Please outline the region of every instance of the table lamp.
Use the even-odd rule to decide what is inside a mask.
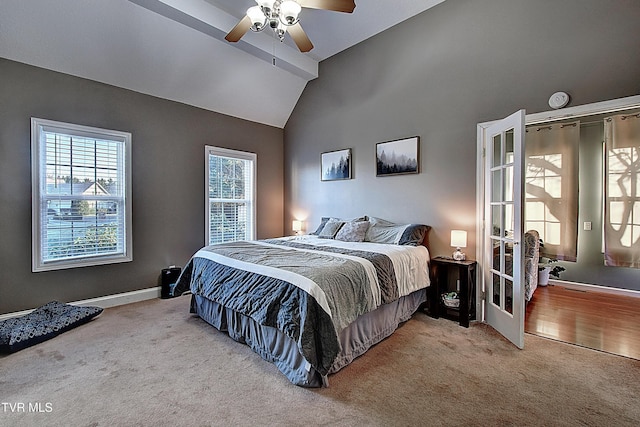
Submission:
[[[462,230],[451,230],[451,246],[456,247],[456,251],[454,252],[452,256],[454,260],[461,261],[466,259],[466,255],[461,251],[461,248],[466,247],[467,243],[467,232]]]
[[[302,221],[298,220],[293,220],[292,225],[292,230],[295,231],[296,235],[300,235],[302,231]]]

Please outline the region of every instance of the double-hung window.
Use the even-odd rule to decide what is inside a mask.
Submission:
[[[242,240],[251,240],[255,238],[255,182],[257,155],[252,153],[207,146],[205,146],[205,155],[206,179],[205,186],[206,191],[205,200],[206,210],[205,217],[206,241],[209,245],[219,243]]]
[[[41,119],[32,117],[32,271],[42,271],[132,261],[131,202],[131,134],[127,133]]]

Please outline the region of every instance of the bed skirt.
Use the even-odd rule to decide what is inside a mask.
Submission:
[[[234,340],[246,344],[264,359],[275,364],[282,373],[294,384],[306,387],[319,387],[328,385],[327,378],[323,378],[304,358],[300,353],[296,342],[276,328],[260,325],[251,318],[227,308],[200,295],[192,295],[192,311],[220,331],[227,332]],[[363,354],[371,347],[393,333],[401,323],[407,321],[426,300],[426,289],[421,289],[361,316],[341,332],[339,339],[342,350],[335,359],[329,373],[335,373]]]

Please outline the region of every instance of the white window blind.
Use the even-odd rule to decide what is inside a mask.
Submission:
[[[207,244],[212,244],[242,240],[251,240],[255,238],[255,184],[256,154],[208,146],[205,148],[206,166],[206,240]]]
[[[40,271],[130,261],[131,257],[130,158],[131,134],[39,119],[32,117],[33,256],[32,271]]]

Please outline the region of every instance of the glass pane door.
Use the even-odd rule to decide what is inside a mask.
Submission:
[[[522,259],[520,242],[522,238],[522,161],[523,143],[524,111],[520,111],[493,125],[487,129],[486,140],[485,223],[489,226],[485,227],[485,257],[484,261],[485,309],[486,321],[520,348],[524,346],[524,299],[522,277]]]

